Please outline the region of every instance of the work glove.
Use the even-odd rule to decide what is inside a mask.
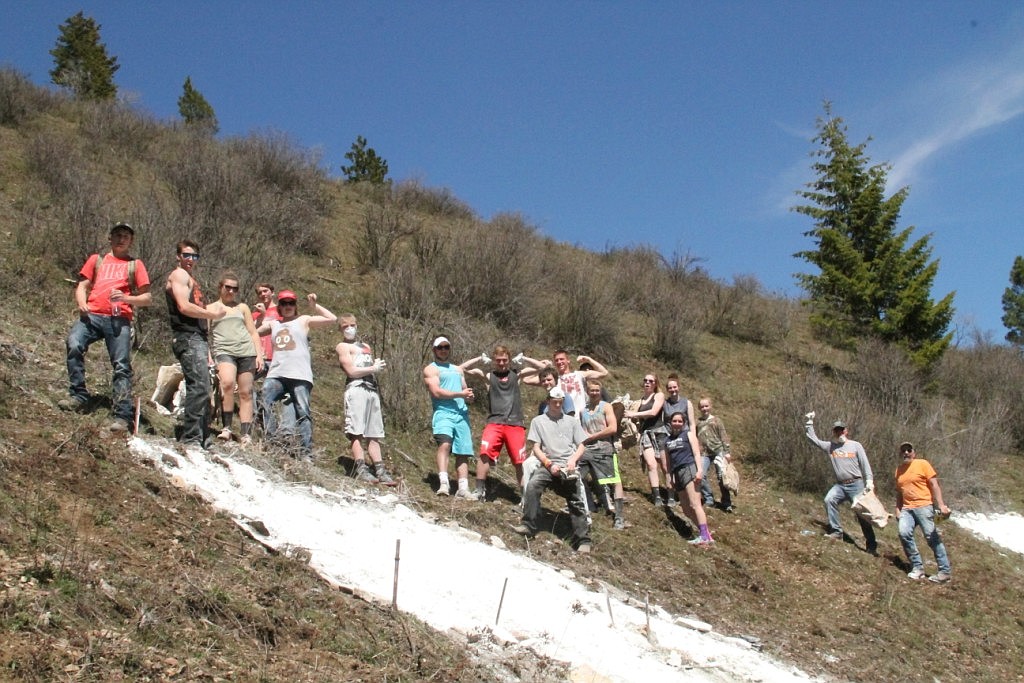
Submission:
[[[813,410],[804,415],[805,421],[805,425],[812,426],[816,414]]]
[[[386,369],[387,365],[385,360],[380,358],[376,358],[374,362],[374,371],[378,372],[382,371]]]
[[[481,362],[486,364],[491,362],[491,358],[490,358],[485,351],[480,354],[480,358]]]
[[[511,359],[511,363],[518,365],[522,365],[524,361],[524,353],[521,352]]]
[[[869,493],[873,492],[874,488],[873,480],[867,480],[866,483],[865,488],[865,492]]]

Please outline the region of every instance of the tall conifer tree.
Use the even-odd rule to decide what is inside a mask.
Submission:
[[[931,298],[931,288],[938,269],[938,260],[931,260],[930,233],[907,245],[914,227],[898,230],[897,221],[909,188],[903,187],[887,198],[884,193],[889,164],[869,165],[865,142],[851,147],[842,118],[833,116],[830,105],[825,106],[825,119],[818,119],[816,161],[812,166],[818,178],[798,194],[810,203],[793,208],[816,221],[814,228],[804,233],[815,241],[815,248],[795,254],[820,269],[817,274],[797,274],[798,281],[810,297],[812,324],[826,339],[845,347],[853,347],[859,337],[872,336],[903,346],[918,364],[926,367],[939,358],[949,344],[952,334],[947,332],[953,313],[953,292],[936,303]]]
[[[179,112],[186,124],[208,132],[215,135],[220,128],[213,108],[201,93],[193,87],[190,77],[186,77],[183,87],[183,94],[178,100]]]
[[[118,91],[112,78],[119,68],[116,57],[108,56],[105,45],[100,40],[100,25],[81,11],[69,18],[59,27],[60,31],[56,46],[49,52],[54,58],[54,67],[50,72],[51,80],[54,84],[70,89],[79,99],[102,100],[113,99]]]
[[[1016,256],[1010,272],[1010,287],[1006,288],[1002,297],[1002,305],[1004,313],[1002,321],[1007,330],[1006,340],[1018,346],[1024,346],[1024,257]]]

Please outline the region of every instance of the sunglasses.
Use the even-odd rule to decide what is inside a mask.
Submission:
[[[294,300],[279,300],[278,305],[281,306],[294,306],[296,305],[296,301]]]
[[[434,348],[441,350],[450,350],[452,346],[448,345],[441,345]]]
[[[236,286],[227,285],[223,285],[223,288],[228,291],[233,292],[239,292],[239,288],[236,284]]]
[[[183,253],[179,255],[186,260],[191,260],[195,261],[200,259],[200,254],[196,253]]]
[[[655,382],[655,380],[649,379],[645,379],[641,382],[644,384],[654,384]]]
[[[903,448],[899,451],[903,454],[906,454],[914,452],[914,449],[910,448]]]

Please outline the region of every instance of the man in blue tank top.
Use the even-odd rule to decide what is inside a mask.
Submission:
[[[451,495],[448,473],[448,461],[451,454],[455,454],[458,482],[457,497],[471,499],[475,498],[468,484],[468,464],[473,452],[472,438],[466,401],[474,398],[473,390],[467,386],[463,369],[450,363],[451,343],[446,336],[438,336],[432,343],[434,361],[423,368],[423,379],[431,398],[433,410],[432,431],[438,447],[436,457],[439,479],[438,495]]]

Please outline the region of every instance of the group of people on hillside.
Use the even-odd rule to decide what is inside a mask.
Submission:
[[[551,489],[566,499],[573,527],[573,545],[582,553],[591,552],[591,512],[602,507],[614,516],[614,529],[625,529],[618,443],[622,417],[638,423],[640,456],[648,476],[652,504],[672,507],[679,503],[698,532],[691,543],[705,548],[714,544],[704,509],[715,506],[732,513],[732,495],[723,478],[732,458],[729,437],[708,396],[700,398],[696,417],[691,401],[680,395],[679,377],[669,374],[663,394],[656,373],[645,373],[638,407],[618,413],[601,381],[609,371],[590,356],[577,356],[578,371],[565,350],[557,350],[550,361],[515,355],[504,344],[457,365],[451,362],[452,342],[440,335],[431,344],[434,360],[423,368],[422,377],[432,403],[432,431],[437,448],[438,495],[452,495],[448,461],[455,456],[456,497],[486,501],[489,470],[504,449],[513,464],[522,494],[522,523],[514,529],[528,538],[538,534],[542,492]],[[268,282],[256,285],[259,301],[251,310],[239,297],[239,278],[230,271],[220,275],[217,300],[207,304],[193,273],[201,256],[197,243],[186,239],[176,244],[176,266],[167,277],[164,290],[172,336],[172,349],[184,375],[185,395],[179,440],[187,445],[210,448],[210,367],[214,365],[222,396],[220,440],[234,439],[235,394],[241,444],[251,443],[255,416],[254,383],[263,378],[261,409],[266,435],[272,439],[281,430],[299,432],[301,459],[312,459],[313,431],[310,403],[313,381],[309,331],[338,324],[344,339],[335,348],[345,376],[345,432],[350,444],[356,478],[369,483],[396,484],[381,458],[384,426],[377,374],[388,367],[359,336],[355,315],[336,316],[307,294],[307,314],[298,314],[298,295],[286,289],[276,293]],[[151,283],[143,262],[129,255],[136,231],[120,222],[110,230],[110,252],[90,255],[80,271],[74,299],[80,315],[66,339],[69,397],[59,402],[64,410],[85,411],[94,405],[85,383],[84,354],[92,343],[104,340],[113,369],[111,432],[129,432],[135,415],[132,403],[131,328],[135,307],[152,305]],[[920,525],[940,567],[930,580],[942,584],[952,577],[948,557],[935,523],[933,507],[948,515],[934,468],[917,455],[912,444],[904,442],[896,475],[900,539],[912,567],[909,578],[924,578],[923,562],[914,542],[914,530]],[[836,421],[829,442],[816,437],[812,413],[806,414],[806,436],[829,455],[837,481],[825,498],[829,538],[844,539],[837,506],[873,489],[873,473],[862,445],[849,438],[846,424]],[[487,384],[488,414],[478,450],[474,449],[467,402],[476,397],[465,375],[478,377]],[[520,389],[523,384],[542,387],[546,396],[527,425]],[[871,525],[858,517],[868,553],[877,554],[877,543]],[[708,475],[714,468],[722,495],[716,504]],[[469,488],[469,462],[477,452],[475,489]],[[277,404],[287,397],[288,406],[278,414]]]

